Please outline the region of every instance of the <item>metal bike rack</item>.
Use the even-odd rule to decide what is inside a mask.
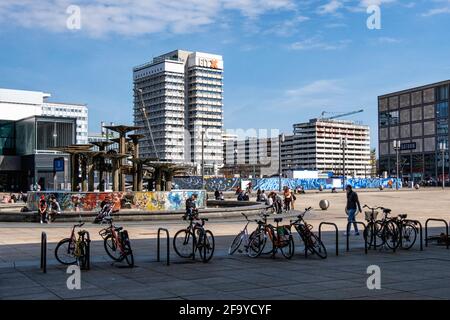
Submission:
[[[47,273],[47,236],[45,232],[42,232],[41,237],[41,250],[40,269],[44,272],[42,273]]]
[[[423,251],[423,227],[419,220],[412,220],[408,219],[404,221],[407,222],[411,222],[415,224],[418,224],[419,226],[420,244],[420,250]],[[402,237],[402,233],[400,233],[400,244],[401,246]]]
[[[346,232],[346,251],[348,252],[350,249],[350,241],[349,243],[350,230],[351,224],[355,223],[358,225],[362,225],[364,228],[363,235],[366,229],[366,224],[362,222],[358,222],[356,221],[354,222],[349,222],[347,223]],[[365,254],[369,253],[368,252],[367,241],[364,238]]]
[[[338,256],[339,252],[338,235],[339,231],[337,226],[335,223],[323,222],[319,224],[318,233],[319,238],[322,242],[322,236],[321,238],[322,232],[321,234],[321,229],[323,225],[329,225],[334,227],[335,228],[336,246],[336,256]],[[320,246],[319,248],[319,252],[321,250]]]
[[[157,261],[160,262],[160,239],[161,233],[163,230],[166,234],[167,246],[166,250],[167,254],[167,265],[170,265],[170,239],[169,232],[167,229],[163,228],[159,228],[158,230],[157,237]]]
[[[448,240],[449,232],[449,226],[446,220],[442,219],[438,219],[430,218],[431,219],[427,219],[425,225],[425,246],[428,247],[428,223],[431,221],[438,222],[442,222],[445,224],[446,230],[446,248],[449,249],[449,238]]]

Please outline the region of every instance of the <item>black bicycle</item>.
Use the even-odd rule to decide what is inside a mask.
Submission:
[[[392,210],[387,208],[381,207],[374,207],[372,208],[364,204],[364,208],[368,208],[371,212],[366,212],[366,219],[368,222],[365,230],[364,231],[364,237],[369,247],[380,248],[385,246],[394,251],[399,247],[400,243],[400,235],[399,228],[396,221],[392,218],[388,217]],[[383,213],[383,218],[380,220],[376,220],[378,213],[377,209],[381,209]]]
[[[312,254],[316,254],[318,256],[323,259],[327,259],[327,254],[326,247],[317,235],[311,231],[313,226],[307,223],[304,219],[304,215],[313,209],[310,206],[301,214],[297,216],[297,220],[291,221],[291,226],[294,226],[298,233],[305,246],[306,250]]]
[[[215,248],[215,242],[213,234],[210,230],[205,230],[204,225],[207,218],[200,219],[201,222],[195,221],[194,217],[191,216],[187,218],[185,216],[183,219],[188,219],[190,222],[187,228],[179,230],[175,235],[173,239],[173,243],[174,249],[178,256],[185,258],[191,258],[195,256],[195,252],[198,252],[202,261],[206,263],[212,259]]]
[[[391,219],[397,224],[399,230],[400,238],[400,247],[403,249],[408,250],[413,247],[416,241],[418,232],[417,223],[416,221],[407,220],[407,214],[401,214]]]

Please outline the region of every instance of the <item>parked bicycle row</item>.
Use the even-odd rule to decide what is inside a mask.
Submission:
[[[242,213],[247,222],[244,227],[233,240],[227,254],[232,255],[237,252],[243,253],[252,258],[270,254],[274,256],[279,251],[287,260],[293,257],[295,250],[294,236],[296,232],[301,240],[306,254],[316,255],[322,259],[327,258],[327,250],[320,236],[312,231],[313,226],[305,221],[305,215],[312,211],[311,207],[288,222],[283,224],[283,218],[273,214],[266,210],[260,212],[255,219],[250,219],[246,214]],[[394,251],[399,248],[408,250],[414,246],[418,237],[420,222],[407,219],[407,214],[401,214],[395,217],[390,216],[392,210],[382,207],[371,207],[364,205],[369,211],[364,212],[366,221],[363,237],[367,248],[379,249],[386,248]],[[173,246],[176,253],[180,258],[194,258],[198,255],[203,262],[208,262],[213,258],[215,247],[215,241],[213,233],[205,228],[205,223],[208,219],[199,217],[198,210],[194,207],[188,207],[189,209],[183,217],[184,220],[189,222],[187,226],[177,232],[173,238]],[[114,261],[125,261],[130,267],[134,267],[134,257],[128,232],[121,227],[114,225],[111,211],[104,211],[93,221],[109,225],[99,231],[106,253]],[[60,241],[57,245],[55,251],[56,259],[64,265],[77,264],[82,267],[86,265],[89,257],[90,240],[89,233],[85,230],[78,230],[85,224],[81,222],[73,226],[70,236]],[[346,235],[348,239],[351,222],[348,223]],[[251,231],[250,224],[255,222],[255,228]],[[274,224],[268,222],[269,217],[273,218]],[[379,209],[382,213],[382,217],[378,220]],[[335,226],[337,240],[337,226]]]

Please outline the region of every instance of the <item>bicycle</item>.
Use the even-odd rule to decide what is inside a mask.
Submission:
[[[304,219],[306,213],[313,209],[310,207],[306,208],[304,212],[297,216],[297,220],[291,221],[290,225],[295,227],[296,230],[304,244],[306,251],[312,254],[316,254],[318,256],[322,259],[327,259],[327,254],[326,247],[316,234],[311,231],[313,226],[307,223]]]
[[[102,222],[109,223],[109,226],[99,231],[99,235],[103,238],[104,242],[104,247],[106,252],[111,259],[118,262],[125,260],[129,267],[134,267],[134,258],[129,237],[128,232],[121,227],[114,225],[112,217],[105,217]]]
[[[364,207],[369,209],[374,216],[369,218],[369,222],[364,232],[364,236],[369,248],[370,247],[374,246],[374,248],[387,246],[390,249],[395,251],[400,245],[399,238],[399,229],[396,221],[392,218],[388,217],[392,210],[387,208],[381,207],[371,208],[366,205]],[[375,210],[382,209],[384,215],[381,220],[376,220]]]
[[[262,237],[258,237],[255,235],[261,235],[259,231],[261,228],[261,220],[254,220],[258,225],[257,229],[249,235],[248,228],[249,223],[252,222],[244,213],[240,213],[246,218],[247,222],[243,230],[239,232],[239,233],[234,239],[230,246],[228,254],[230,255],[234,254],[239,248],[244,241],[244,247],[246,252],[248,256],[253,258],[259,256],[264,247],[260,244],[266,238]]]
[[[392,218],[397,225],[399,230],[400,238],[399,244],[402,249],[408,250],[413,247],[416,241],[418,232],[417,223],[413,221],[407,220],[407,214],[401,214],[396,217]]]
[[[279,223],[282,222],[283,218],[274,218],[274,222],[276,223],[276,226],[267,223],[267,215],[263,215],[264,217],[264,221],[259,222],[260,228],[256,233],[255,237],[259,239],[263,238],[263,241],[259,241],[258,256],[262,254],[270,254],[275,255],[278,250],[280,250],[283,256],[288,259],[291,259],[294,254],[295,247],[292,235],[290,229],[290,225],[279,226]],[[267,252],[263,252],[267,242],[268,239],[272,245],[270,250]]]
[[[375,249],[382,246],[383,244],[380,231],[382,227],[380,221],[377,221],[378,214],[378,210],[383,208],[381,207],[369,207],[367,204],[362,207],[371,210],[369,211],[365,211],[365,220],[368,222],[365,230],[364,231],[364,238],[367,243],[368,248],[374,247]],[[379,241],[374,237],[379,237],[380,239]]]
[[[70,265],[77,264],[82,269],[87,269],[89,265],[89,256],[90,240],[89,233],[85,230],[81,230],[77,232],[78,238],[76,237],[75,232],[75,228],[80,228],[85,224],[80,222],[72,227],[71,234],[69,238],[62,239],[57,245],[55,249],[55,256],[58,262],[64,265]]]
[[[187,228],[179,230],[175,235],[173,239],[173,243],[174,249],[178,256],[185,258],[195,257],[195,252],[198,251],[201,259],[205,263],[212,259],[215,247],[215,242],[213,234],[210,230],[205,230],[204,227],[205,221],[208,221],[207,217],[200,219],[201,223],[193,222],[194,218],[191,215],[188,219],[190,222]],[[182,218],[186,221],[186,216]]]

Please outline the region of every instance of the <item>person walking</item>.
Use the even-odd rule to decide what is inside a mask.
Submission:
[[[289,187],[285,186],[284,189],[283,193],[284,199],[284,205],[285,211],[289,211],[291,210],[291,206],[293,199],[291,189],[290,191]]]
[[[48,209],[47,202],[44,195],[41,195],[38,205],[39,212],[40,216],[40,222],[42,225],[45,221],[46,223],[47,209]]]
[[[362,211],[360,203],[358,197],[357,193],[352,190],[352,186],[347,184],[346,188],[346,192],[347,200],[346,210],[348,217],[348,223],[352,223],[354,227],[355,232],[355,236],[358,236],[359,234],[358,228],[356,222],[356,214],[358,209],[361,214]],[[351,228],[350,224],[346,232],[350,232]],[[347,233],[344,234],[347,235]]]

